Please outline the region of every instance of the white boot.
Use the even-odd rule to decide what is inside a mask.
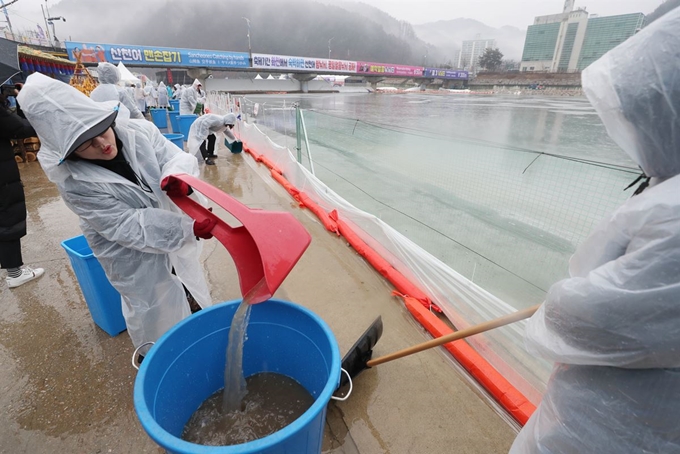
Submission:
[[[18,277],[14,278],[10,277],[7,277],[6,280],[9,288],[14,288],[19,286],[25,283],[38,278],[44,274],[44,269],[38,268],[33,269],[27,266],[22,268],[22,274]]]

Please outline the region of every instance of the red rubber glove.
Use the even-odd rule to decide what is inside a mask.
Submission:
[[[214,236],[210,233],[217,223],[217,221],[211,218],[207,218],[201,221],[195,221],[193,227],[194,235],[199,238],[206,239],[210,239]]]
[[[190,186],[186,183],[182,181],[175,179],[171,179],[166,177],[161,183],[161,189],[165,190],[168,196],[175,197],[179,197],[189,195],[191,190]]]

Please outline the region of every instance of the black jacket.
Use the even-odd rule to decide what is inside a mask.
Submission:
[[[17,240],[26,235],[26,208],[23,188],[18,167],[14,157],[14,151],[9,139],[33,137],[37,135],[28,122],[0,106],[0,241],[8,241]]]

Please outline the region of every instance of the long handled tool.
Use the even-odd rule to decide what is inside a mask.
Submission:
[[[234,216],[243,225],[235,227],[230,226],[202,205],[187,196],[171,197],[174,203],[192,218],[199,222],[209,218],[214,219],[216,224],[212,231],[213,236],[224,245],[234,260],[239,277],[240,288],[243,296],[250,294],[252,304],[265,301],[271,297],[295,265],[311,242],[311,237],[302,225],[290,213],[260,210],[247,207],[217,188],[199,179],[186,174],[177,174],[166,177],[170,181],[174,179],[183,181]]]
[[[417,345],[374,359],[367,361],[365,365],[358,364],[354,365],[359,371],[364,369],[366,366],[371,367],[416,353],[454,341],[510,324],[530,317],[537,311],[541,304],[539,304],[496,319],[479,324]],[[352,375],[352,370],[347,371]]]

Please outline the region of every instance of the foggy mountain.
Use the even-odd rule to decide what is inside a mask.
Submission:
[[[423,66],[443,64],[447,61],[446,55],[437,47],[419,37],[410,23],[395,18],[380,9],[362,2],[327,0],[317,0],[323,3],[335,5],[353,13],[358,14],[380,25],[386,33],[390,34],[405,40],[411,45],[416,54],[423,56],[423,62],[419,64]]]
[[[248,52],[246,16],[251,22],[251,47],[253,52],[312,57],[328,57],[328,42],[331,38],[331,58],[407,64],[421,66],[440,66],[450,61],[456,63],[461,40],[474,38],[477,33],[484,38],[496,38],[501,51],[509,58],[520,59],[525,33],[513,27],[492,28],[474,20],[458,19],[415,26],[396,19],[379,9],[366,4],[340,0],[297,0],[284,2],[273,0],[234,0],[218,3],[211,0],[193,0],[189,3],[164,0],[87,0],[63,0],[51,8],[51,14],[68,17],[68,21],[59,25],[61,37],[70,36],[71,40],[124,44],[209,49]]]
[[[507,26],[499,28],[494,28],[472,19],[460,18],[458,19],[434,22],[412,26],[418,37],[436,46],[446,55],[445,61],[451,60],[455,66],[462,41],[476,39],[496,39],[497,46],[504,55],[504,59],[512,59],[520,61],[525,40],[526,30],[521,30],[515,27]]]
[[[331,58],[422,65],[427,45],[416,38],[390,34],[379,24],[364,16],[334,5],[302,0],[287,2],[260,0],[238,0],[221,3],[205,0],[178,3],[159,0],[120,0],[116,2],[89,0],[86,9],[82,0],[63,0],[51,9],[51,14],[68,16],[68,22],[60,25],[62,36],[69,36],[75,41],[88,41],[112,43],[238,51],[248,52],[246,17],[251,20],[251,47],[253,52],[300,56],[328,57],[328,41],[331,37]]]

